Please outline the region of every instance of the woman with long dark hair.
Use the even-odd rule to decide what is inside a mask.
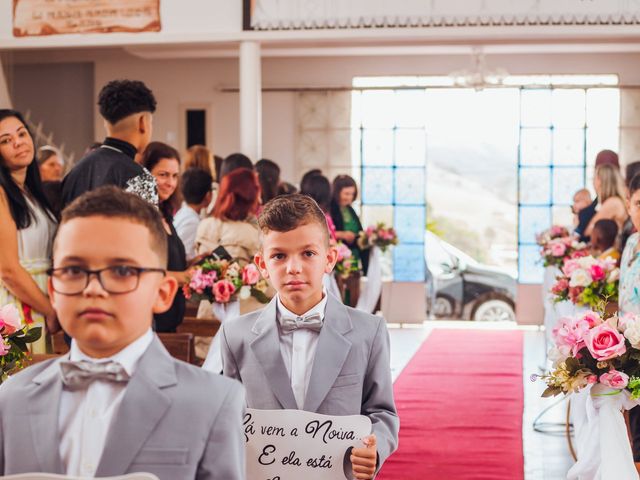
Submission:
[[[261,199],[263,205],[278,195],[280,183],[280,167],[273,161],[266,159],[262,159],[255,163],[255,170],[257,174],[261,189]]]
[[[357,199],[358,192],[357,185],[354,179],[347,175],[338,175],[333,181],[330,211],[336,230],[336,238],[346,244],[351,250],[355,258],[361,261],[364,275],[366,275],[368,268],[369,250],[360,250],[357,244],[357,239],[363,228],[360,219],[351,204]]]
[[[56,219],[42,188],[33,139],[24,118],[16,110],[2,109],[0,113],[0,226],[0,306],[11,303],[17,306],[24,320],[43,327],[43,334],[38,342],[31,344],[33,353],[45,353],[45,344],[44,326],[52,334],[60,329],[55,312],[46,294],[47,270],[50,266],[51,245],[56,223]]]
[[[178,235],[173,224],[173,216],[175,212],[175,201],[180,169],[180,158],[178,152],[172,147],[160,142],[150,142],[141,155],[141,163],[154,177],[157,184],[159,203],[159,208],[162,214],[164,226],[167,234],[168,246],[168,274],[176,278],[181,286],[188,281],[186,254],[184,245]],[[182,322],[186,307],[184,293],[179,289],[169,310],[163,313],[154,315],[155,330],[158,332],[171,333],[176,331],[178,325]]]

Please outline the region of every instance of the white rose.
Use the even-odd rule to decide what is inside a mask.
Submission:
[[[569,347],[564,346],[559,348],[555,347],[550,348],[548,352],[548,359],[552,361],[553,365],[553,368],[557,368],[557,366],[565,361],[569,356],[570,352]]]
[[[251,287],[246,285],[242,287],[241,288],[239,294],[239,298],[243,300],[244,300],[248,299],[251,295]]]
[[[632,346],[632,347],[637,348],[640,346],[640,322],[628,322],[625,326],[624,336],[628,339]]]
[[[608,276],[607,281],[608,283],[612,283],[618,281],[620,277],[620,270],[617,268],[616,268],[610,272]]]
[[[590,285],[593,280],[590,274],[587,270],[581,268],[575,270],[571,275],[569,286],[572,287],[586,287]]]
[[[595,264],[596,263],[596,259],[594,257],[590,256],[586,256],[584,257],[580,257],[577,261],[578,264],[582,269],[589,270],[591,266]]]

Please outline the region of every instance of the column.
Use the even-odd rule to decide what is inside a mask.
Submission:
[[[242,41],[240,46],[240,148],[242,153],[247,155],[254,163],[262,157],[262,121],[261,80],[261,67],[260,44],[254,41]]]

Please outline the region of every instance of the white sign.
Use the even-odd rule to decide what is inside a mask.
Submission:
[[[332,416],[317,414],[299,410],[265,410],[247,409],[244,419],[244,428],[246,447],[247,478],[254,480],[338,480],[351,479],[351,463],[346,453],[350,447],[363,447],[362,439],[371,433],[372,426],[369,418],[361,415],[343,416]]]

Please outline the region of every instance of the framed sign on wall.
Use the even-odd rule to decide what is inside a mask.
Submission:
[[[13,0],[13,34],[17,37],[36,36],[60,34],[76,34],[122,32],[134,33],[141,32],[157,32],[161,30],[160,13],[160,0]]]

